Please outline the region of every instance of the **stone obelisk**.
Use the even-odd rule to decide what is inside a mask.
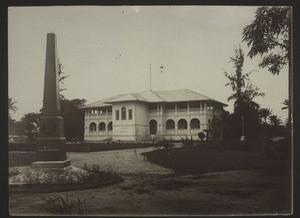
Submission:
[[[67,158],[65,148],[66,140],[64,136],[63,129],[63,119],[60,115],[61,110],[59,88],[58,61],[57,56],[56,39],[56,35],[53,33],[47,33],[46,59],[45,70],[43,103],[42,116],[40,119],[40,132],[37,141],[37,146],[36,161],[31,164],[32,168],[63,168],[70,165],[70,160]]]

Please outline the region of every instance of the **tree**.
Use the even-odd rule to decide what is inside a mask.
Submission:
[[[288,15],[289,11],[289,7],[261,7],[257,9],[254,21],[243,29],[243,41],[245,41],[250,49],[248,56],[252,58],[257,55],[263,56],[263,58],[259,65],[262,69],[263,68],[267,67],[270,72],[274,75],[278,75],[280,71],[285,65],[289,63],[289,22]]]
[[[286,98],[282,104],[285,106],[281,108],[283,109],[281,110],[288,109],[289,109],[289,105],[290,105],[288,98],[287,100]]]
[[[60,63],[59,59],[58,62],[58,70],[59,80],[60,90],[59,88],[60,94],[61,99],[65,99],[64,95],[62,94],[61,93],[62,92],[65,90],[67,89],[65,88],[64,87],[64,81],[68,76],[69,78],[69,75],[65,75],[65,74],[62,69],[63,69],[64,65],[63,67],[62,63]]]
[[[70,100],[66,99],[61,99],[61,114],[64,120],[64,134],[67,140],[75,140],[73,139],[79,140],[83,139],[84,135],[84,111],[80,110],[79,108],[85,104],[87,100],[83,99],[74,99]]]
[[[250,80],[249,76],[250,76],[251,72],[245,73],[247,74],[243,74],[244,54],[240,46],[239,47],[235,49],[235,54],[234,56],[230,58],[230,62],[233,62],[235,70],[236,71],[232,74],[228,74],[227,72],[224,72],[225,77],[229,79],[229,82],[224,85],[229,86],[231,86],[232,90],[234,93],[230,96],[229,96],[227,100],[229,101],[231,100],[235,100],[235,107],[240,105],[239,104],[243,101],[244,101],[248,103],[252,103],[253,98],[260,96],[264,96],[264,92],[259,92],[259,88],[254,85]]]
[[[14,114],[17,110],[17,107],[14,105],[18,102],[14,101],[13,100],[12,98],[8,98],[8,102],[9,114],[10,117],[12,111]]]
[[[264,119],[264,123],[266,124],[267,123],[267,119],[271,114],[272,116],[272,110],[271,110],[267,108],[261,108],[260,110],[259,108],[259,113],[260,117]]]
[[[34,141],[36,140],[38,135],[39,129],[39,121],[41,114],[42,113],[27,113],[21,118],[21,122],[23,122],[23,123],[25,134],[28,138],[29,140]]]
[[[270,124],[276,127],[280,126],[282,123],[281,118],[276,115],[271,115],[269,118]]]
[[[243,133],[241,132],[242,127],[245,127],[246,129],[247,136],[251,136],[255,135],[258,128],[259,122],[259,118],[258,113],[259,105],[255,102],[253,100],[255,97],[264,96],[264,92],[260,92],[259,88],[254,85],[250,80],[249,75],[250,77],[251,72],[244,74],[243,71],[244,58],[244,54],[240,46],[235,49],[235,55],[230,58],[230,62],[233,62],[235,72],[231,74],[224,72],[225,77],[230,81],[225,86],[231,86],[233,93],[232,95],[228,97],[228,101],[234,100],[234,112],[232,118],[232,129],[233,133],[236,137],[240,137]],[[242,117],[244,119],[242,122]]]

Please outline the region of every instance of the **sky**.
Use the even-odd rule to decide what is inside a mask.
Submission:
[[[240,45],[245,54],[244,73],[253,71],[250,78],[265,94],[264,98],[260,97],[253,99],[263,108],[269,108],[284,121],[288,115],[288,110],[281,110],[284,99],[288,98],[288,68],[284,67],[278,76],[273,75],[265,69],[258,68],[260,56],[250,59],[247,55],[249,49],[242,39],[242,32],[244,27],[253,21],[257,7],[243,6],[50,6],[46,7],[9,7],[8,12],[8,35],[9,97],[16,101],[17,112],[12,114],[12,118],[18,120],[26,113],[37,112],[42,108],[47,33],[54,32],[57,37],[57,53],[65,74],[70,76],[66,80],[64,85],[66,89],[62,94],[69,99],[79,98],[86,99],[89,104],[118,94],[142,92],[150,89],[150,63],[151,65],[152,85],[151,89],[155,91],[182,89],[190,89],[229,105],[224,109],[232,112],[233,102],[226,99],[232,94],[231,88],[224,85],[228,82],[223,72],[234,72],[233,64],[229,60],[234,54],[234,49]]]

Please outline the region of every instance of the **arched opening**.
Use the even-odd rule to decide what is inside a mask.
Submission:
[[[112,121],[111,120],[108,124],[108,131],[112,131],[113,127]]]
[[[184,119],[180,119],[178,122],[178,129],[187,129],[187,121]]]
[[[200,129],[200,123],[199,119],[195,118],[193,118],[190,123],[191,127],[191,129]]]
[[[92,122],[89,127],[91,132],[97,131],[96,130],[96,123]]]
[[[150,130],[150,134],[152,135],[157,134],[157,121],[155,120],[150,120],[149,124]]]
[[[170,119],[166,121],[166,129],[175,129],[175,124],[174,120]]]
[[[106,124],[104,122],[100,122],[99,127],[99,131],[105,131],[106,127]]]

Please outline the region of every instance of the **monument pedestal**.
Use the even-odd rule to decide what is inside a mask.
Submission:
[[[32,168],[37,169],[54,169],[63,168],[67,167],[71,165],[71,163],[69,159],[67,159],[63,161],[37,161],[32,163],[31,166]]]

